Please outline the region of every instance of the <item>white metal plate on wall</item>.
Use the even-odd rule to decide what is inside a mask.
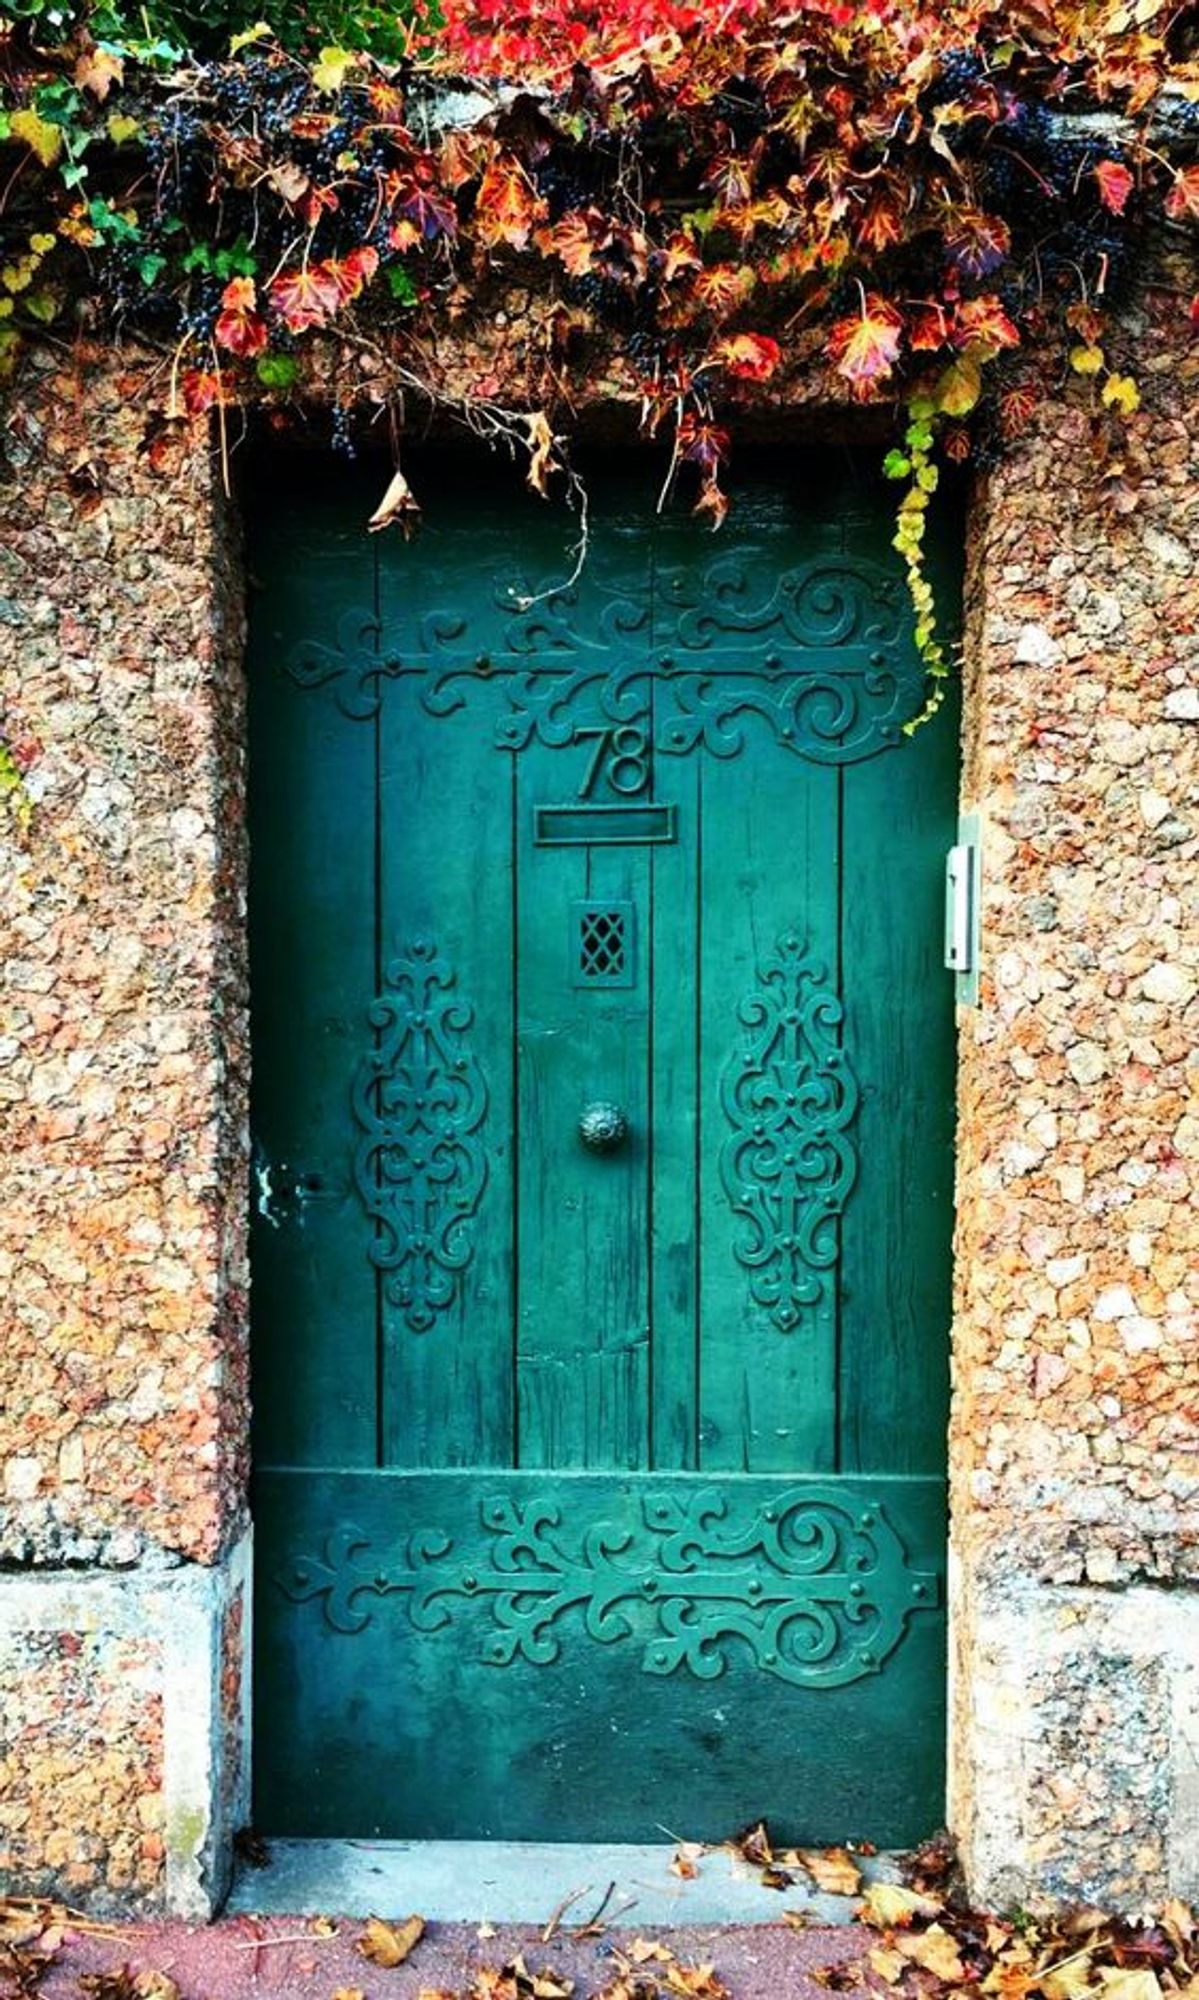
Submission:
[[[960,818],[957,843],[949,850],[946,861],[945,910],[945,965],[955,976],[955,1000],[958,1005],[977,1006],[979,1002],[980,912],[981,893],[981,829],[978,815],[973,813]]]

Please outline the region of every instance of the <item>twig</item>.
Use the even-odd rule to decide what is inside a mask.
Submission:
[[[541,1943],[548,1943],[558,1930],[562,1917],[567,1909],[590,1891],[591,1885],[583,1885],[567,1894],[554,1909],[541,1934]]]

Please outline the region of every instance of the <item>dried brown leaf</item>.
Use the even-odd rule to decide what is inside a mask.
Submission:
[[[392,1924],[375,1917],[369,1919],[364,1933],[355,1943],[355,1950],[367,1960],[385,1968],[395,1967],[406,1960],[424,1933],[425,1921],[422,1916],[412,1915],[399,1924]]]
[[[930,1972],[937,1978],[955,1984],[964,1978],[965,1971],[956,1940],[941,1924],[933,1923],[924,1931],[906,1931],[895,1938],[895,1949],[910,1961]]]
[[[399,526],[406,539],[411,536],[419,522],[420,508],[403,473],[397,469],[387,487],[380,503],[367,522],[368,531],[377,532],[394,523]]]
[[[675,1960],[675,1953],[668,1947],[659,1941],[636,1937],[627,1948],[627,1957],[635,1964],[639,1965],[651,1961],[670,1963]]]
[[[1098,1970],[1102,1988],[1103,2000],[1162,2000],[1162,1988],[1155,1972],[1149,1967],[1127,1968],[1103,1967]]]
[[[716,1976],[714,1963],[706,1963],[690,1966],[675,1963],[670,1966],[665,1975],[665,1983],[672,1991],[685,1996],[689,1996],[689,2000],[728,2000],[728,1990]]]
[[[180,1990],[176,1982],[167,1974],[157,1969],[152,1969],[140,1973],[135,1980],[135,1991],[139,2000],[180,2000]]]
[[[732,1844],[745,1860],[756,1866],[769,1866],[773,1864],[774,1856],[764,1820],[748,1827],[736,1836]]]
[[[796,1851],[795,1858],[821,1890],[826,1893],[843,1896],[855,1896],[861,1888],[861,1873],[853,1858],[844,1847],[825,1849],[801,1849]]]
[[[684,1842],[679,1844],[670,1864],[670,1872],[681,1879],[688,1880],[695,1879],[699,1873],[698,1862],[705,1850],[701,1844]]]

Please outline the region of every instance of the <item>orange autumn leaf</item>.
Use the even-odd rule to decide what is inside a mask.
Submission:
[[[546,204],[537,194],[527,172],[512,155],[499,153],[488,164],[479,189],[475,213],[475,237],[484,248],[493,248],[504,244],[518,251],[528,247],[534,226],[545,218]]]
[[[1122,215],[1130,195],[1135,185],[1135,179],[1130,170],[1119,161],[1107,159],[1100,162],[1094,169],[1094,177],[1098,184],[1101,202],[1113,214]]]
[[[256,288],[253,279],[237,276],[227,284],[221,297],[221,309],[214,326],[213,337],[217,345],[237,356],[247,358],[262,353],[268,342],[268,327],[257,307]]]
[[[775,370],[781,359],[781,350],[777,341],[770,337],[751,333],[738,333],[719,340],[714,350],[714,357],[730,376],[746,380],[759,381],[767,379]]]
[[[891,375],[898,357],[903,326],[901,315],[876,292],[864,295],[861,311],[836,321],[829,332],[827,352],[837,373],[848,383],[855,398],[865,399]]]
[[[954,343],[961,348],[976,344],[995,350],[1017,347],[1020,343],[1019,332],[995,294],[984,294],[962,303],[958,308],[954,330]]]

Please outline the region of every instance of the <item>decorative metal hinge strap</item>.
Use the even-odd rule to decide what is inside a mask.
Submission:
[[[642,1670],[659,1676],[683,1667],[702,1679],[717,1677],[730,1665],[730,1650],[744,1648],[761,1671],[801,1688],[835,1688],[875,1673],[902,1639],[910,1615],[936,1606],[937,1576],[909,1567],[905,1550],[880,1506],[807,1486],[784,1493],[739,1520],[720,1490],[710,1487],[687,1493],[649,1490],[636,1525],[602,1521],[565,1528],[555,1501],[494,1496],[482,1504],[483,1535],[463,1547],[435,1528],[410,1535],[400,1563],[372,1563],[370,1538],[351,1526],[330,1534],[323,1557],[301,1556],[276,1578],[284,1594],[297,1604],[321,1599],[326,1620],[339,1633],[360,1633],[373,1619],[369,1599],[403,1594],[413,1627],[431,1634],[454,1623],[464,1605],[477,1604],[483,1620],[482,1659],[500,1667],[519,1659],[543,1666],[559,1658],[561,1618],[578,1611],[587,1635],[599,1642],[640,1641]]]

